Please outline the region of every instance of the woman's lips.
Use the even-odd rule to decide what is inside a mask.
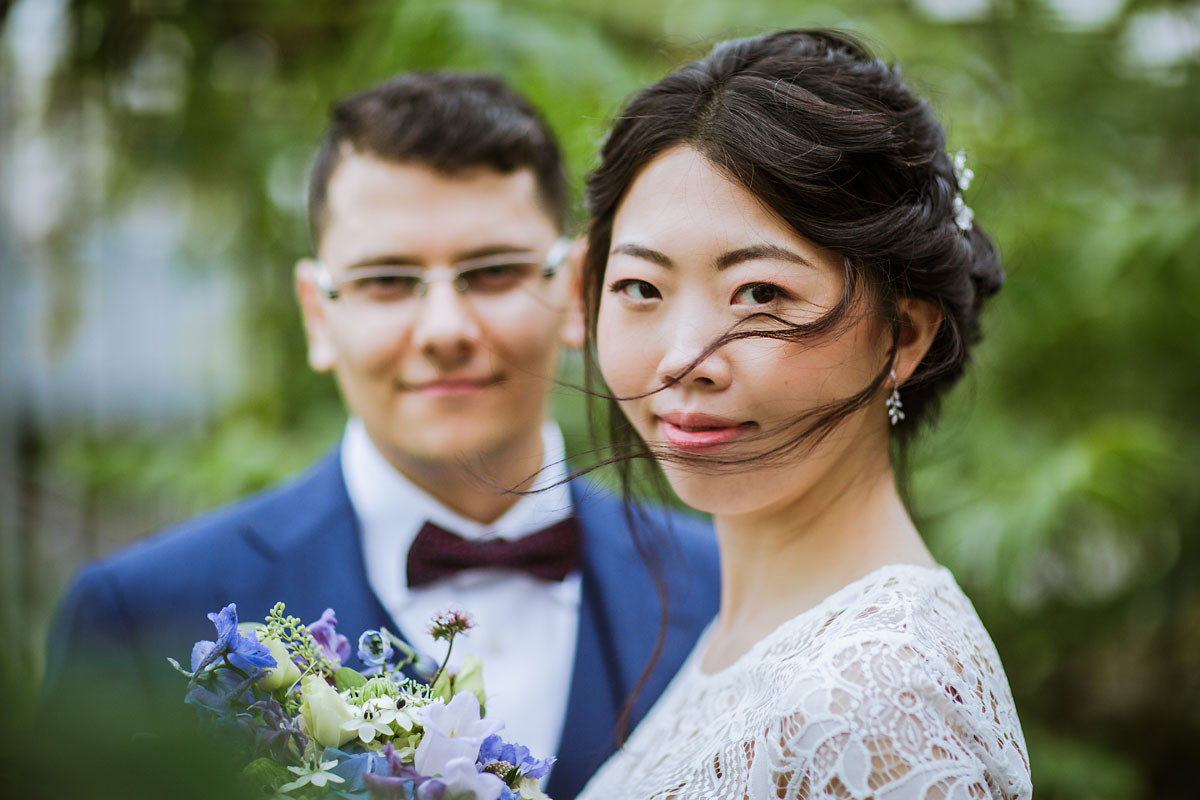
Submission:
[[[756,424],[752,422],[740,422],[726,418],[711,415],[692,413],[671,413],[658,416],[664,439],[674,447],[689,452],[701,452],[713,449],[734,441],[740,438]]]

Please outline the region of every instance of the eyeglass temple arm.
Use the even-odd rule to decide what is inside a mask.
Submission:
[[[324,293],[331,300],[336,300],[340,294],[340,288],[333,280],[327,268],[321,261],[315,260],[311,262],[313,266],[313,273],[318,289]]]
[[[543,269],[543,277],[548,278],[553,277],[562,266],[568,255],[572,245],[572,240],[565,237],[559,237],[551,246],[547,254],[546,260]]]

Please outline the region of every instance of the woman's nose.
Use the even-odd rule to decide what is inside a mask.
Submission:
[[[681,319],[674,321],[666,335],[665,349],[657,371],[657,378],[663,386],[675,384],[681,387],[710,391],[720,390],[728,386],[732,378],[731,364],[724,348],[716,346],[725,331],[705,325],[694,319]]]

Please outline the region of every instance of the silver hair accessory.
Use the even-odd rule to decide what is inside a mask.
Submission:
[[[965,151],[960,150],[953,155],[952,163],[958,189],[953,201],[953,207],[955,223],[961,231],[967,232],[973,228],[974,211],[965,203],[962,193],[969,188],[974,177],[974,171],[967,166]]]
[[[890,372],[890,377],[892,384],[892,390],[890,395],[886,400],[887,412],[892,426],[896,426],[899,422],[905,418],[901,399],[898,390],[897,376],[893,368]]]

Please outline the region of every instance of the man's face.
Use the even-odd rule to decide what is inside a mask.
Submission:
[[[454,270],[477,265],[544,258],[557,237],[556,226],[539,201],[535,177],[529,169],[506,174],[485,167],[447,175],[418,164],[387,162],[347,152],[335,170],[328,186],[328,217],[317,255],[335,284],[397,265],[430,279],[422,294],[397,302],[388,279],[347,284],[366,291],[345,291],[332,300],[316,287],[312,263],[301,262],[296,276],[310,345],[310,364],[319,371],[333,370],[350,411],[362,419],[373,441],[394,466],[420,470],[537,449],[557,358],[558,336],[565,312],[566,275],[544,278],[539,270],[514,288],[501,267],[474,272],[470,281],[453,282]]]

